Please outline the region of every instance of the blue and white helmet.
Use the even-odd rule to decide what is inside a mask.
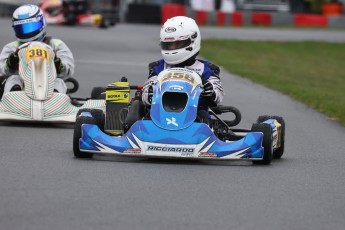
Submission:
[[[13,14],[12,24],[13,30],[14,28],[15,35],[21,42],[38,41],[42,41],[46,34],[46,22],[45,17],[42,11],[38,6],[31,4],[27,4],[19,7],[15,10]]]

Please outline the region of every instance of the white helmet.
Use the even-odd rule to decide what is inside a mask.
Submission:
[[[196,23],[193,19],[183,16],[177,16],[167,20],[162,27],[160,33],[160,39],[161,51],[164,61],[170,65],[174,65],[179,64],[187,60],[198,53],[200,49],[201,43],[201,37],[198,25]]]
[[[19,7],[15,10],[13,14],[12,24],[13,30],[14,28],[15,36],[22,42],[27,42],[37,40],[41,40],[45,37],[46,31],[46,21],[42,11],[38,6],[31,4],[27,4]]]

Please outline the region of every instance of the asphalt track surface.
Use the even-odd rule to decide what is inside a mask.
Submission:
[[[236,106],[242,111],[243,120],[238,127],[249,128],[259,115],[274,114],[283,116],[286,121],[286,150],[283,158],[267,166],[254,166],[249,162],[233,162],[211,163],[204,161],[183,161],[111,158],[99,157],[93,160],[80,160],[73,157],[72,146],[73,126],[63,125],[31,125],[0,122],[0,230],[17,230],[106,229],[156,230],[169,229],[220,229],[255,230],[345,229],[345,192],[344,127],[302,104],[286,96],[229,73],[222,71],[222,78],[226,93],[224,104]],[[76,96],[88,97],[93,86],[101,86],[125,76],[134,84],[141,84],[147,77],[147,63],[159,59],[158,34],[160,27],[155,25],[133,25],[121,24],[105,31],[95,28],[49,26],[49,34],[64,40],[74,53],[76,64],[75,76],[82,86]],[[221,29],[206,27],[201,29],[204,37],[223,36],[241,39],[316,40],[340,41],[345,39],[345,31],[296,30]],[[8,20],[0,19],[0,46],[12,39],[12,32]]]

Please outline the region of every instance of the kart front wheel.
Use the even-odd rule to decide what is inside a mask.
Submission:
[[[282,156],[284,152],[285,144],[285,122],[283,118],[279,116],[261,115],[263,116],[259,116],[257,120],[257,123],[260,123],[265,121],[269,119],[274,119],[278,121],[281,125],[280,134],[280,147],[276,149],[273,153],[273,158],[276,159],[280,159]]]
[[[265,123],[255,123],[257,124],[253,124],[251,130],[253,132],[262,132],[263,134],[263,141],[262,145],[264,148],[264,155],[262,160],[257,160],[253,161],[253,164],[263,165],[267,165],[271,163],[273,155],[273,142],[272,129],[270,125]]]
[[[92,124],[96,124],[99,127],[101,131],[104,131],[105,119],[105,115],[101,109],[97,109],[83,108],[85,109],[80,109],[77,114],[77,118],[79,117],[82,112],[89,112],[93,118],[95,123]]]
[[[73,148],[74,156],[77,158],[92,158],[93,154],[93,153],[88,152],[84,152],[80,151],[80,139],[82,136],[82,125],[85,124],[95,124],[95,120],[91,117],[90,117],[81,116],[77,117],[74,128],[73,143]]]

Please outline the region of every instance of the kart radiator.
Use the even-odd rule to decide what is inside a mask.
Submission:
[[[126,118],[128,111],[128,105],[130,102],[130,88],[128,82],[114,82],[116,83],[109,84],[106,89],[106,109],[105,132],[114,135],[122,135],[124,131],[122,125]]]

